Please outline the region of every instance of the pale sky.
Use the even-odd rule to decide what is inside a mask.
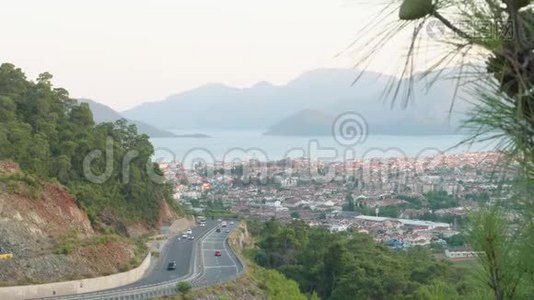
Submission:
[[[241,87],[246,87],[263,80],[282,85],[307,70],[324,67],[351,67],[356,62],[350,54],[335,56],[358,37],[355,33],[377,12],[377,5],[363,5],[361,0],[147,0],[100,0],[84,1],[62,0],[24,0],[10,1],[0,0],[2,10],[0,20],[0,61],[13,63],[24,70],[29,78],[35,78],[40,72],[47,71],[54,75],[54,84],[70,91],[72,97],[88,97],[122,111],[145,101],[161,100],[167,96],[208,83],[215,82]],[[381,63],[391,65],[391,54],[398,50],[390,49],[390,56],[385,55]],[[381,65],[370,67],[386,72]]]

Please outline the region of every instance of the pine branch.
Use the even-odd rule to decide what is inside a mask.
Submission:
[[[436,10],[435,10],[430,14],[442,22],[443,24],[461,37],[466,39],[470,42],[471,42],[475,39],[474,38],[468,34],[457,27],[453,24]]]

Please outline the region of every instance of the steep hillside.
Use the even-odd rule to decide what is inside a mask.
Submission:
[[[130,241],[113,235],[104,235],[94,230],[86,213],[78,207],[73,197],[66,192],[65,188],[56,183],[49,183],[41,181],[32,176],[19,171],[17,164],[10,162],[0,161],[0,246],[14,254],[13,259],[1,263],[0,282],[4,285],[9,285],[56,281],[90,277],[119,272],[134,267],[143,251]]]

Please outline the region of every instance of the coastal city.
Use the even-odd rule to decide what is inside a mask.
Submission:
[[[417,245],[428,246],[442,251],[449,257],[468,257],[474,255],[465,246],[459,233],[469,212],[477,210],[479,203],[509,200],[513,193],[503,192],[509,190],[513,172],[496,168],[503,157],[497,152],[472,152],[459,154],[444,154],[419,158],[386,158],[337,162],[314,161],[305,159],[289,159],[271,162],[251,161],[207,164],[199,163],[191,169],[186,169],[177,161],[160,164],[166,178],[173,183],[175,200],[187,207],[195,214],[209,216],[232,215],[264,220],[274,218],[286,223],[297,218],[313,226],[324,226],[333,231],[355,231],[366,234],[396,250]],[[514,214],[511,210],[509,217],[514,219]]]

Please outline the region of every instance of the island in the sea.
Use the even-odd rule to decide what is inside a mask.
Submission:
[[[313,136],[330,135],[332,132],[332,124],[334,121],[334,117],[319,111],[306,109],[308,110],[303,110],[284,119],[269,128],[263,135],[284,136]]]

